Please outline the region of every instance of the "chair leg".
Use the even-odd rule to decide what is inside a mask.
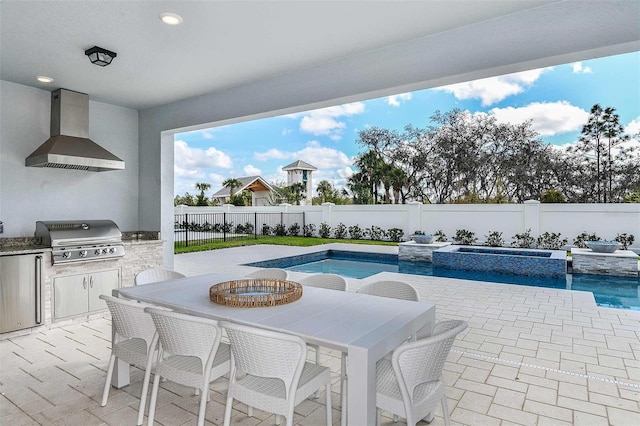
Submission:
[[[247,413],[249,417],[253,417],[253,408],[252,406],[248,406],[248,408]]]
[[[205,418],[205,414],[207,403],[207,399],[209,392],[208,393],[209,388],[210,376],[210,369],[208,369],[204,376],[202,392],[200,403],[198,419],[198,426],[204,426]]]
[[[232,410],[233,398],[229,396],[227,398],[225,410],[223,426],[229,426],[230,424],[231,414]]]
[[[348,405],[347,400],[348,402],[348,382],[346,376],[341,382],[341,426],[347,426]]]
[[[153,358],[154,357],[150,356],[148,361],[146,367],[145,373],[143,381],[143,385],[140,397],[140,402],[137,423],[138,426],[142,425],[143,423],[144,414],[147,397],[151,371],[151,366]]]
[[[447,399],[446,395],[443,395],[441,401],[443,411],[443,415],[445,426],[449,426],[450,422]]]
[[[378,408],[376,408],[376,426],[379,426],[381,423],[381,410]]]
[[[331,395],[331,384],[332,383],[328,382],[325,387],[326,399],[326,420],[327,426],[332,426],[332,416]]]
[[[313,346],[315,350],[315,363],[318,365],[320,365],[320,347],[318,346]],[[315,399],[319,398],[319,389],[313,394],[313,398]]]
[[[275,424],[279,426],[281,423],[281,416],[278,414],[276,414],[275,419]]]
[[[398,415],[394,414],[393,417],[393,422],[396,423],[400,420],[399,419]]]
[[[112,354],[110,357],[110,359],[108,367],[107,374],[105,382],[101,404],[104,407],[107,403],[111,382],[116,357]]]
[[[153,426],[154,419],[157,400],[157,396],[160,382],[160,375],[156,373],[154,379],[152,390],[148,416],[148,423],[146,424]]]

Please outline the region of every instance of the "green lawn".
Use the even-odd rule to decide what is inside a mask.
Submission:
[[[304,246],[304,247],[324,244],[329,243],[344,243],[359,244],[380,245],[397,246],[398,242],[363,240],[341,239],[307,237],[284,236],[261,236],[257,239],[250,237],[243,239],[236,239],[224,242],[211,242],[199,245],[194,241],[190,241],[188,247],[185,247],[183,243],[175,243],[174,254],[220,249],[224,248],[263,244],[285,245],[292,246]]]

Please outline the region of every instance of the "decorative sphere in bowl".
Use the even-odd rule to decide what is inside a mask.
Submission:
[[[418,235],[413,235],[412,238],[416,243],[421,244],[428,244],[433,243],[433,242],[435,238],[433,235],[429,234],[416,234]]]
[[[621,247],[621,244],[615,241],[588,241],[584,243],[593,251],[601,253],[613,253]]]

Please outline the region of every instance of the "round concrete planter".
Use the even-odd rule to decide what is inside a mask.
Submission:
[[[424,234],[426,235],[413,235],[412,238],[416,243],[421,244],[430,244],[434,242],[435,236],[428,234]]]
[[[613,253],[621,247],[620,243],[613,241],[588,241],[584,243],[594,252],[605,253]]]

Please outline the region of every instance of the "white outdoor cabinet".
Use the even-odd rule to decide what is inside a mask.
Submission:
[[[106,309],[106,304],[98,298],[100,294],[104,294],[111,295],[113,289],[119,288],[120,280],[120,272],[118,268],[110,270],[81,274],[57,277],[54,280],[54,318],[57,319],[84,314],[104,309]]]

